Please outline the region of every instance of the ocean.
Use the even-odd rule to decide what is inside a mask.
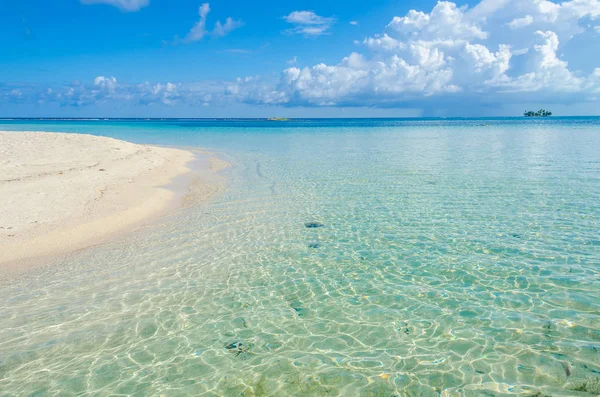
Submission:
[[[552,118],[450,119],[309,119],[280,122],[261,120],[0,120],[0,130],[75,132],[107,136],[138,143],[209,149],[234,165],[225,172],[227,191],[206,203],[178,211],[113,242],[56,259],[37,272],[0,283],[0,396],[189,396],[595,396],[600,394],[600,117]]]

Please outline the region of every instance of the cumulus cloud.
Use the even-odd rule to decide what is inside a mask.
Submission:
[[[338,61],[300,67],[295,56],[286,69],[277,75],[243,77],[231,82],[216,81],[195,83],[149,82],[134,84],[122,83],[114,77],[100,76],[87,83],[74,82],[65,86],[41,87],[25,85],[0,85],[0,100],[18,103],[55,101],[65,106],[83,106],[110,101],[124,101],[149,105],[193,104],[198,106],[235,101],[251,104],[275,106],[341,106],[406,107],[436,110],[483,103],[493,106],[531,101],[539,102],[572,103],[600,100],[600,64],[596,57],[591,57],[583,43],[592,43],[597,40],[600,15],[600,0],[569,0],[560,2],[547,0],[483,0],[473,8],[460,7],[450,1],[440,1],[431,10],[412,10],[401,16],[390,16],[390,22],[376,34],[355,42],[359,48]],[[311,11],[294,11],[284,18],[294,26],[291,33],[314,37],[327,32],[335,20],[322,17]],[[208,35],[221,36],[242,25],[229,18],[223,23],[217,22],[213,30],[207,29],[207,20],[210,10],[208,3],[200,7],[199,20],[184,40],[188,42],[197,41]]]
[[[285,31],[290,34],[300,34],[306,36],[319,36],[327,33],[335,22],[335,18],[331,17],[323,17],[318,15],[312,11],[293,11],[288,15],[283,17],[284,20],[289,23],[295,25],[292,29]]]
[[[534,21],[532,16],[528,15],[527,16],[513,19],[512,21],[508,23],[508,26],[512,29],[518,29],[527,26],[531,25]]]
[[[144,7],[148,6],[150,0],[81,0],[81,4],[106,4],[111,5],[120,9],[127,12],[132,12],[137,11]]]
[[[493,85],[499,82],[506,81],[507,77],[505,73],[509,70],[510,62],[512,55],[510,46],[504,45],[500,45],[498,51],[494,53],[484,46],[480,44],[466,44],[462,55],[471,71],[471,75],[478,75],[478,82],[484,77],[483,84],[488,85]]]
[[[557,34],[551,31],[538,31],[534,34],[538,37],[539,43],[535,45],[530,61],[530,71],[504,83],[502,86],[509,87],[512,91],[521,92],[530,92],[541,91],[546,89],[554,91],[567,93],[581,91],[584,87],[584,79],[576,76],[568,69],[568,62],[560,59],[556,53],[559,47],[559,40]]]
[[[475,39],[486,39],[488,35],[477,23],[464,14],[465,8],[459,8],[453,3],[446,1],[440,1],[429,14],[412,10],[405,17],[394,17],[388,26],[403,37],[410,38],[414,38],[418,37],[421,40],[434,40],[438,41],[442,40],[463,41]]]
[[[559,56],[576,35],[597,34],[591,22],[600,18],[600,0],[571,0],[558,3],[547,0],[482,0],[475,8],[460,7],[449,1],[440,1],[429,11],[411,10],[403,16],[394,16],[381,33],[357,42],[365,50],[353,53],[336,63],[299,68],[294,65],[281,73],[280,77],[274,80],[259,77],[241,78],[227,86],[227,93],[243,102],[260,104],[292,106],[401,106],[418,103],[425,107],[429,103],[453,103],[459,98],[476,102],[480,98],[490,102],[490,98],[499,103],[535,98],[539,100],[559,100],[565,94],[580,101],[591,99],[589,94],[599,86],[597,72],[586,75],[583,71],[569,69],[569,61]],[[285,19],[302,27],[318,26],[323,19],[310,11],[292,13]]]
[[[94,85],[110,93],[114,92],[117,85],[117,79],[114,77],[109,77],[99,76],[94,79]]]
[[[136,93],[136,100],[143,104],[161,103],[167,105],[173,105],[182,99],[181,84],[176,84],[168,82],[163,84],[161,83],[157,83],[153,84],[149,82],[145,82],[134,86],[132,91]]]
[[[200,6],[199,10],[199,14],[200,18],[195,24],[184,39],[184,42],[191,42],[200,40],[208,33],[206,29],[206,19],[210,11],[210,7],[209,3],[205,3]]]
[[[221,22],[217,21],[213,30],[209,32],[206,27],[206,23],[207,17],[211,10],[209,3],[203,3],[199,9],[199,14],[200,18],[191,29],[183,40],[184,43],[189,43],[201,40],[207,35],[211,35],[214,37],[222,37],[243,26],[245,24],[240,20],[234,20],[230,17],[227,18],[225,24],[221,24]]]
[[[99,76],[88,83],[76,81],[66,85],[49,87],[30,85],[0,85],[0,100],[11,103],[56,103],[66,107],[81,107],[98,105],[106,102],[123,103],[130,103],[140,105],[158,105],[173,106],[179,104],[205,106],[224,100],[224,87],[222,82],[179,83],[167,82],[146,82],[134,84],[121,83],[114,77]]]

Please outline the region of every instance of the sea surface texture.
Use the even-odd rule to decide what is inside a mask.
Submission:
[[[142,143],[211,149],[234,165],[226,171],[228,190],[208,203],[184,209],[114,242],[60,258],[33,274],[0,283],[0,396],[474,396],[600,396],[600,118],[517,119],[331,120],[297,120],[286,122],[239,120],[0,121],[0,130],[38,130],[89,133]]]

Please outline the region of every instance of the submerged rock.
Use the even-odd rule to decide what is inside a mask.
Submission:
[[[226,349],[229,350],[239,349],[242,348],[243,344],[243,343],[236,341],[232,343],[225,346]]]
[[[308,228],[321,228],[325,226],[324,224],[316,222],[307,222],[306,224],[305,222],[305,227]]]
[[[240,356],[245,359],[249,357],[252,353],[249,351],[251,347],[251,345],[245,344],[241,342],[237,341],[234,342],[229,344],[225,346],[225,350],[226,348],[230,353],[234,353],[236,358]]]
[[[320,244],[316,243],[312,243],[307,246],[310,248],[315,249],[320,248]]]
[[[293,309],[299,317],[304,316],[308,313],[308,309],[300,307],[293,307]]]

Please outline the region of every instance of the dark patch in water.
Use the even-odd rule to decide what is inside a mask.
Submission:
[[[243,346],[243,343],[236,341],[232,343],[225,346],[226,349],[231,350],[241,348],[239,347]]]
[[[512,237],[517,238],[521,238],[521,235],[519,234],[511,234]]]
[[[565,371],[567,377],[571,376],[571,371],[570,366],[568,362],[562,362],[563,367]]]
[[[316,222],[307,222],[306,224],[305,222],[305,227],[308,228],[321,228],[325,226],[324,224]]]
[[[409,325],[407,322],[401,321],[397,323],[397,330],[402,332],[406,335],[408,335],[410,334],[410,330]]]
[[[587,370],[591,372],[596,374],[600,374],[600,371],[593,369],[589,367],[585,364],[583,364],[583,367]]]
[[[570,390],[574,391],[590,393],[590,394],[595,395],[595,391],[599,389],[600,387],[600,379],[597,378],[595,379],[580,380],[577,382],[581,382],[577,385],[573,385],[567,388]]]
[[[303,316],[307,314],[308,310],[304,308],[297,307],[293,307],[294,311],[296,312],[298,316]]]
[[[564,360],[568,358],[566,355],[558,353],[553,353],[550,355],[555,358],[560,360]]]
[[[534,368],[525,366],[523,365],[519,365],[517,368],[519,372],[531,374],[532,373],[534,373]]]
[[[226,348],[230,353],[234,353],[236,358],[242,354],[242,358],[245,358],[251,354],[249,351],[251,346],[248,345],[238,341],[229,344],[225,346],[225,350]]]
[[[320,248],[320,244],[316,243],[312,243],[307,246],[310,248],[315,249]]]

